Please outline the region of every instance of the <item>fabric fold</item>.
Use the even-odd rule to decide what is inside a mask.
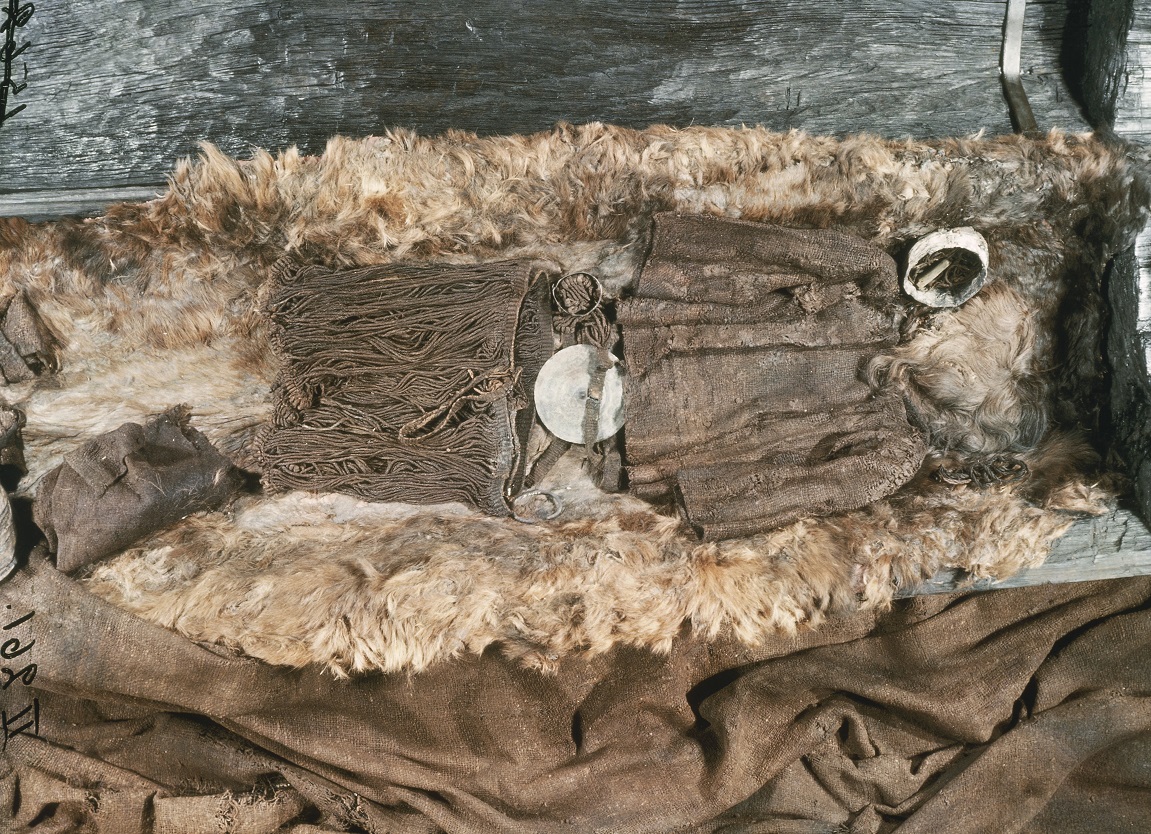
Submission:
[[[869,357],[898,341],[901,314],[894,262],[884,251],[853,235],[833,230],[808,230],[708,217],[662,214],[655,217],[651,250],[633,296],[618,305],[629,377],[625,448],[631,487],[635,495],[657,502],[677,501],[689,524],[706,540],[753,535],[801,518],[855,509],[894,492],[918,471],[927,449],[908,421],[901,397],[872,390],[861,373]]]
[[[444,663],[419,675],[376,674],[340,681],[315,668],[282,669],[201,645],[113,608],[33,554],[32,562],[0,587],[0,610],[35,613],[4,632],[30,650],[39,670],[31,684],[0,689],[0,706],[10,717],[38,698],[40,726],[9,737],[0,758],[0,809],[30,834],[33,819],[56,830],[132,831],[150,813],[210,825],[223,810],[282,834],[298,823],[365,832],[621,832],[846,831],[906,834],[917,831],[1142,834],[1151,823],[1147,775],[1151,681],[1151,578],[907,599],[885,613],[866,612],[793,635],[769,635],[757,646],[685,633],[665,654],[621,646],[598,658],[568,661],[552,676],[529,670],[493,651]]]
[[[23,292],[17,292],[9,298],[0,319],[0,375],[9,384],[24,382],[57,370],[56,346],[46,327]]]
[[[149,534],[196,512],[218,508],[242,486],[243,476],[201,433],[189,425],[190,411],[179,405],[141,425],[130,422],[90,441],[66,456],[64,462],[40,481],[34,504],[34,517],[56,555],[57,568],[67,573],[126,548]]]

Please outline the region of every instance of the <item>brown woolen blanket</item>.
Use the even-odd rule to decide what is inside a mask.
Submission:
[[[29,623],[39,670],[31,689],[16,685],[0,694],[8,716],[37,694],[43,740],[21,734],[9,740],[0,794],[0,816],[12,815],[16,831],[178,831],[293,832],[727,832],[1146,832],[1151,826],[1151,578],[906,600],[886,614],[863,613],[790,638],[780,636],[752,649],[733,641],[680,640],[666,657],[623,646],[592,660],[569,659],[554,676],[543,675],[491,652],[436,667],[418,676],[377,674],[340,681],[314,668],[292,671],[211,650],[119,611],[40,561],[0,588],[0,603],[37,612]]]

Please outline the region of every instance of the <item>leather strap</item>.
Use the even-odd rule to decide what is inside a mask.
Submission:
[[[1037,133],[1039,129],[1021,80],[1021,48],[1023,36],[1026,0],[1008,0],[1001,63],[1002,80],[1007,101],[1012,120],[1017,132],[1026,134]]]

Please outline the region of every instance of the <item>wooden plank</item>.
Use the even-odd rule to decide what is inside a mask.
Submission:
[[[1126,139],[1143,143],[1151,143],[1151,5],[1145,2],[1135,2],[1130,11],[1128,33],[1111,68],[1115,76],[1114,85],[1116,96],[1113,119],[1115,132]]]
[[[1140,513],[1144,519],[1151,519],[1151,378],[1148,373],[1151,344],[1151,323],[1148,316],[1151,306],[1151,229],[1145,229],[1138,237],[1134,250],[1122,253],[1112,263],[1107,282],[1108,302],[1111,316],[1106,351],[1111,373],[1110,433],[1113,457],[1124,466],[1132,479]]]
[[[149,186],[128,186],[97,188],[19,192],[0,195],[0,217],[21,217],[33,221],[49,219],[72,215],[92,216],[101,214],[107,207],[116,203],[148,201],[165,192],[168,186],[161,183]]]
[[[1049,558],[1040,566],[1023,570],[1010,578],[1000,581],[981,580],[973,581],[962,571],[953,569],[941,571],[928,582],[916,588],[901,592],[900,596],[954,592],[958,590],[978,591],[1043,584],[1087,581],[1147,575],[1151,575],[1151,533],[1137,515],[1125,508],[1105,516],[1081,521],[1056,543]]]
[[[584,1],[443,0],[435,4],[241,0],[208,6],[170,0],[76,0],[40,5],[24,31],[34,46],[20,58],[27,66],[26,110],[0,128],[0,192],[136,186],[161,181],[179,157],[194,153],[201,139],[217,143],[229,154],[245,156],[253,145],[275,150],[294,144],[307,154],[320,153],[331,134],[368,135],[395,124],[433,132],[455,127],[489,133],[537,131],[560,121],[604,120],[637,127],[653,123],[757,124],[837,134],[866,130],[895,138],[1011,132],[998,74],[1005,4],[1000,0],[941,0],[893,3],[888,0],[610,0]],[[1023,49],[1023,80],[1041,127],[1087,128],[1063,76],[1061,57],[1067,8],[1064,0],[1029,0]]]
[[[1111,370],[1111,406],[1113,453],[1124,463],[1134,483],[1139,510],[1144,520],[1151,520],[1151,318],[1151,226],[1139,234],[1134,250],[1122,254],[1114,260],[1107,282],[1111,318],[1106,352]],[[1129,0],[1096,0],[1091,9],[1085,82],[1097,105],[1096,117],[1104,119],[1121,139],[1146,144],[1151,138],[1151,6]]]

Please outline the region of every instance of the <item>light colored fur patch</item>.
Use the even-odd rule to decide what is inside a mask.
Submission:
[[[168,193],[151,203],[113,207],[103,218],[38,225],[0,219],[0,293],[23,290],[59,343],[61,373],[2,391],[28,413],[26,493],[65,454],[100,432],[184,401],[192,407],[194,424],[241,464],[254,426],[266,418],[274,368],[259,312],[271,266],[284,255],[340,267],[412,259],[465,262],[519,256],[549,258],[565,268],[599,272],[613,291],[626,290],[643,258],[650,215],[677,210],[804,226],[838,225],[876,242],[898,257],[915,237],[942,226],[972,225],[988,238],[995,286],[962,310],[939,312],[883,363],[887,378],[906,387],[938,447],[983,452],[1022,443],[1019,389],[1028,379],[1049,377],[1063,301],[1094,298],[1107,256],[1129,243],[1146,216],[1145,160],[1082,136],[891,142],[865,136],[838,139],[752,129],[654,127],[642,132],[588,124],[533,135],[483,138],[459,132],[428,138],[399,130],[362,140],[334,138],[321,158],[259,152],[237,161],[206,145],[201,158],[176,166]],[[1058,501],[1001,490],[946,489],[931,484],[842,517],[805,521],[753,538],[701,545],[669,518],[628,497],[599,494],[569,465],[550,479],[570,507],[559,523],[530,527],[452,507],[369,505],[342,496],[248,495],[228,511],[195,515],[96,568],[86,584],[95,594],[195,639],[220,642],[277,664],[324,663],[337,674],[418,668],[493,644],[541,669],[574,652],[602,652],[619,642],[665,650],[687,621],[702,636],[727,632],[751,643],[774,631],[812,627],[832,613],[888,605],[893,593],[948,565],[998,577],[1039,560],[1070,521]],[[1074,474],[1051,481],[1066,496],[1093,484]]]
[[[600,496],[598,518],[571,513],[563,523],[532,526],[492,519],[456,506],[429,508],[366,504],[344,496],[294,494],[240,501],[231,517],[203,514],[98,568],[86,583],[92,591],[126,609],[199,640],[223,643],[273,663],[293,665],[323,662],[338,676],[373,670],[419,670],[445,658],[500,645],[503,652],[545,671],[570,653],[599,654],[620,643],[666,652],[686,621],[701,637],[729,634],[752,645],[772,633],[815,627],[831,614],[889,604],[895,589],[918,582],[945,566],[968,569],[977,577],[1001,577],[1042,560],[1049,546],[1072,522],[1069,517],[1031,507],[1009,494],[966,492],[896,504],[887,502],[831,520],[800,522],[763,536],[704,544],[685,534],[676,521],[631,498]]]
[[[992,453],[1033,447],[1045,432],[1045,395],[1035,361],[1035,329],[1032,310],[1018,293],[1002,284],[991,286],[956,311],[937,314],[932,323],[913,335],[910,340],[872,361],[869,372],[876,384],[893,384],[903,392],[913,418],[928,431],[931,443],[938,449],[977,453]]]

